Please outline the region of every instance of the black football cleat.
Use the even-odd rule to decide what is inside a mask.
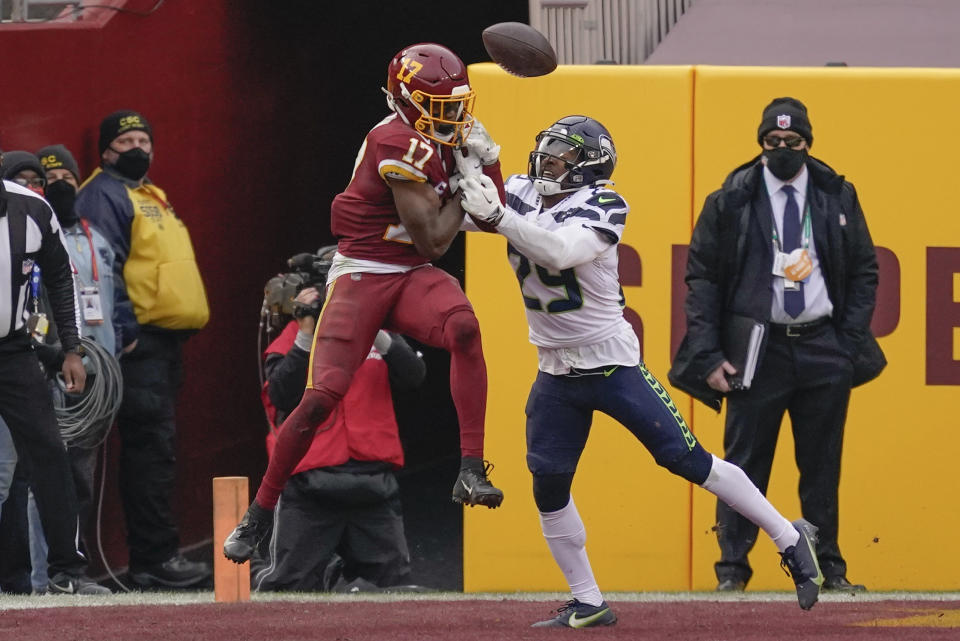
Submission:
[[[558,627],[581,628],[615,625],[617,618],[605,601],[598,606],[594,606],[572,599],[556,610],[557,615],[550,619],[535,623],[530,627]]]
[[[495,508],[500,506],[503,500],[503,492],[492,485],[486,476],[493,468],[492,464],[479,458],[473,457],[464,457],[462,460],[461,469],[452,492],[452,501],[470,506],[483,505],[489,508]]]
[[[815,550],[817,528],[804,519],[794,520],[793,525],[800,535],[799,541],[781,553],[781,567],[787,568],[795,583],[798,601],[801,608],[808,611],[817,601],[824,578],[819,566]]]
[[[231,533],[224,542],[223,553],[230,560],[240,565],[250,559],[257,547],[270,530],[273,518],[273,512],[260,507],[255,500],[250,506],[241,521]]]

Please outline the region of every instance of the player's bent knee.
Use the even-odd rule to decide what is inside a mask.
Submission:
[[[443,336],[445,347],[448,351],[464,351],[472,348],[480,343],[480,330],[478,321],[473,311],[467,308],[455,310],[446,319],[443,326]]]
[[[741,486],[745,484],[756,485],[739,466],[735,465],[717,457],[713,457],[713,462],[709,476],[704,482],[702,486],[709,491],[713,491],[717,484],[727,484]]]
[[[713,462],[713,456],[708,452],[698,443],[694,447],[694,448],[678,459],[668,463],[661,463],[661,465],[673,473],[697,485],[702,485],[709,475]]]
[[[298,408],[306,414],[307,424],[315,426],[326,420],[326,419],[340,400],[336,395],[325,389],[306,389]]]
[[[535,502],[539,511],[545,513],[558,511],[566,506],[569,501],[573,477],[573,473],[567,474],[533,475],[533,491]]]

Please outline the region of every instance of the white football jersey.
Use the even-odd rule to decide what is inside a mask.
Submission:
[[[624,296],[619,280],[617,247],[621,237],[629,207],[619,194],[601,185],[573,192],[552,208],[543,209],[542,200],[529,177],[515,174],[505,182],[507,205],[513,212],[542,228],[551,230],[569,226],[579,226],[585,234],[600,234],[610,241],[609,247],[594,260],[559,272],[552,272],[534,263],[512,245],[508,244],[509,259],[519,281],[528,320],[530,341],[543,351],[576,352],[576,347],[597,346],[586,362],[572,353],[570,359],[554,355],[553,360],[561,360],[572,367],[589,367],[639,361],[639,345],[632,328],[623,316]],[[606,341],[616,354],[603,354],[610,351],[598,345]],[[600,359],[607,362],[587,362]],[[541,366],[545,356],[541,352]]]

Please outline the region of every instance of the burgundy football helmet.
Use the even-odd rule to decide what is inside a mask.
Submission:
[[[406,47],[397,53],[388,65],[386,92],[388,106],[406,122],[426,137],[442,144],[452,146],[460,144],[469,134],[469,129],[473,121],[472,111],[475,93],[470,87],[466,67],[459,57],[446,47],[433,43],[422,43]]]

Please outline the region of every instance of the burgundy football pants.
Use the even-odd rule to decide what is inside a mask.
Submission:
[[[431,346],[444,348],[451,353],[450,387],[460,426],[461,456],[482,457],[487,380],[478,322],[471,306],[457,280],[439,268],[428,265],[400,274],[347,274],[340,277],[330,286],[315,334],[307,389],[299,405],[284,421],[279,431],[275,450],[255,499],[262,508],[272,509],[292,472],[309,448],[316,431],[344,396],[356,371],[365,359],[379,329],[389,329]]]

